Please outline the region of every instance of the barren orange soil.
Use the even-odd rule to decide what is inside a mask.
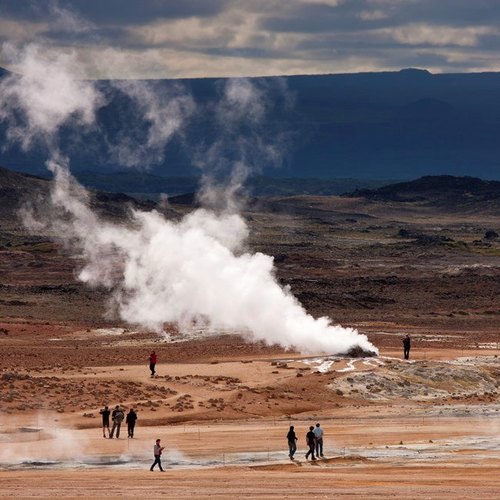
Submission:
[[[167,338],[104,318],[110,291],[88,289],[74,277],[82,262],[43,235],[27,234],[9,201],[0,203],[0,497],[85,497],[308,498],[500,498],[500,339],[498,298],[500,294],[500,240],[485,241],[485,230],[498,228],[498,212],[480,207],[468,213],[453,204],[450,210],[422,202],[378,202],[353,198],[300,196],[267,200],[247,213],[252,228],[248,248],[275,256],[276,276],[315,317],[326,315],[345,326],[356,328],[380,349],[380,357],[354,359],[322,355],[306,356],[274,346],[246,343],[237,332],[178,331],[171,325],[165,325]],[[104,404],[137,409],[138,421],[134,439],[127,439],[125,424],[119,439],[103,439],[99,411]],[[305,460],[305,432],[319,421],[325,432],[325,458],[314,462]],[[153,459],[153,443],[159,436],[165,446],[164,473],[148,471]],[[289,426],[294,425],[300,442],[295,461],[289,460],[286,437]],[[407,332],[413,337],[409,362],[402,360],[402,338]],[[158,355],[157,378],[149,377],[148,357],[153,348]],[[179,217],[193,207],[169,207]],[[34,191],[24,177],[19,193]],[[109,202],[108,215],[118,208]]]
[[[297,498],[312,495],[327,498],[372,498],[392,496],[398,498],[498,498],[500,458],[499,349],[434,349],[415,345],[409,362],[403,361],[396,342],[393,348],[382,349],[379,358],[348,359],[287,353],[276,347],[242,344],[238,337],[224,335],[182,342],[162,341],[153,335],[116,328],[82,328],[69,325],[42,325],[10,320],[1,326],[9,333],[1,338],[2,410],[0,424],[0,496],[133,497],[221,497]],[[103,439],[98,411],[105,404],[136,408],[139,416],[134,439],[127,439],[126,426],[122,426],[120,439]],[[325,458],[314,462],[304,459],[306,428],[319,421],[325,432]],[[167,472],[149,472],[154,441],[159,436],[166,447],[162,460]],[[289,461],[285,435],[293,424],[300,439],[295,461]],[[146,356],[153,348],[159,353],[158,377],[150,378]],[[117,364],[116,353],[129,360],[135,355],[141,362]]]

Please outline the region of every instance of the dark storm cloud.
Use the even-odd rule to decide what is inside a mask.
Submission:
[[[445,25],[457,27],[464,27],[474,25],[483,25],[496,26],[500,20],[500,10],[498,0],[424,0],[416,2],[409,2],[408,5],[403,4],[394,19],[397,23],[410,22],[422,22],[431,23],[437,25]]]
[[[498,35],[485,35],[481,37],[481,49],[485,51],[491,51],[498,52],[500,49],[500,34]]]
[[[40,37],[55,50],[70,47],[80,52],[88,62],[98,59],[101,48],[120,52],[129,64],[121,67],[135,76],[145,70],[147,75],[208,76],[242,73],[246,75],[303,72],[354,71],[393,69],[415,65],[438,71],[447,71],[451,68],[475,70],[500,70],[496,55],[500,46],[500,2],[496,0],[124,0],[0,0],[0,40],[28,43]]]
[[[0,0],[0,16],[3,18],[7,18],[15,20],[34,21],[40,20],[42,16],[42,12],[35,3],[30,1],[26,2],[11,0]],[[41,0],[38,6],[47,8],[48,2],[44,0]]]
[[[307,52],[323,49],[333,50],[334,48],[336,51],[350,49],[363,50],[386,49],[394,48],[394,42],[388,39],[381,38],[375,34],[368,34],[362,38],[354,34],[349,33],[341,36],[328,34],[319,36],[306,38],[296,44],[296,50]]]
[[[107,40],[118,43],[123,47],[134,47],[135,45],[131,39],[127,30],[121,27],[110,27],[105,30],[96,28],[89,28],[84,30],[73,32],[68,36],[68,29],[52,29],[41,32],[42,36],[53,44],[59,44],[63,46],[78,47],[82,45],[86,45],[90,46],[94,45],[98,46],[103,44]]]
[[[500,20],[500,6],[496,0],[447,0],[393,1],[379,2],[367,0],[348,0],[335,5],[326,4],[319,1],[315,3],[297,3],[293,6],[274,13],[262,18],[261,25],[264,29],[276,32],[314,33],[329,32],[333,30],[350,31],[362,31],[377,28],[392,28],[412,23],[422,23],[460,28],[472,25],[491,26],[496,26]]]
[[[279,57],[285,58],[289,55],[288,52],[255,47],[247,47],[243,49],[219,48],[211,48],[201,49],[204,54],[227,57],[240,57],[260,59],[271,59]]]
[[[277,13],[263,19],[261,26],[268,31],[281,32],[312,33],[319,32],[328,32],[334,29],[349,30],[360,25],[360,20],[355,17],[356,12],[351,4],[349,7],[338,7],[317,3],[319,4],[308,4],[298,5],[282,14]]]
[[[148,23],[160,19],[176,19],[196,16],[203,17],[215,15],[221,11],[229,0],[181,0],[177,1],[163,0],[61,0],[57,1],[51,0],[0,0],[0,15],[16,20],[37,21],[48,20],[54,6],[80,15],[91,22],[98,24],[104,23],[114,25],[134,25]]]

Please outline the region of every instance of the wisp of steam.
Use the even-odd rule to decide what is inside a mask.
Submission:
[[[104,99],[92,82],[73,78],[75,61],[69,57],[40,61],[41,51],[30,48],[17,55],[20,75],[8,77],[0,84],[0,117],[11,126],[10,138],[21,140],[25,148],[35,139],[46,144],[49,155],[48,166],[54,175],[51,198],[57,217],[36,221],[55,233],[83,257],[85,263],[78,276],[80,280],[92,286],[106,287],[110,290],[111,306],[124,321],[162,332],[165,323],[174,322],[182,326],[194,321],[201,322],[213,329],[229,329],[244,335],[248,340],[276,344],[308,353],[342,354],[358,347],[367,353],[379,353],[366,337],[350,328],[332,325],[330,318],[313,319],[287,288],[280,286],[275,277],[272,257],[259,253],[244,252],[244,244],[249,230],[243,218],[237,213],[225,210],[215,212],[204,208],[195,210],[178,221],[168,220],[157,211],[148,212],[133,210],[128,223],[114,223],[100,219],[89,207],[87,191],[70,175],[68,159],[61,155],[56,138],[60,126],[70,121],[87,127]],[[192,111],[190,99],[182,99],[183,106],[156,109],[161,100],[155,98],[155,106],[146,106],[155,136],[150,138],[155,155]],[[147,99],[150,91],[129,86],[125,89],[136,98]],[[170,120],[165,133],[158,133],[158,122]],[[62,83],[64,92],[54,91]],[[144,143],[139,150],[144,157]],[[161,114],[160,118],[153,116],[155,111]]]

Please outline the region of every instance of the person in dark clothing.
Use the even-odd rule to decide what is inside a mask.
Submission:
[[[403,339],[404,358],[405,360],[409,360],[409,357],[411,345],[411,340],[409,335],[407,334]]]
[[[110,413],[111,413],[107,405],[103,409],[101,409],[99,413],[102,415],[102,425],[103,437],[106,438],[106,435],[105,430],[107,429],[108,433],[108,437],[110,434],[110,430],[109,421]]]
[[[161,440],[157,439],[155,444],[154,447],[154,456],[155,460],[150,469],[152,472],[156,464],[160,465],[159,466],[160,471],[162,472],[164,471],[161,464],[161,456],[162,452],[165,448],[161,446]]]
[[[297,448],[296,444],[297,440],[297,439],[296,435],[294,431],[294,426],[290,426],[289,433],[288,431],[287,437],[289,449],[289,456],[292,461]]]
[[[306,442],[309,448],[309,449],[305,456],[306,460],[311,454],[311,460],[316,460],[315,455],[315,450],[316,440],[314,432],[314,426],[310,426],[309,431],[306,435]]]
[[[154,377],[156,373],[155,371],[155,367],[157,362],[157,356],[154,350],[150,355],[149,358],[149,365],[151,372],[151,377]]]
[[[134,430],[137,418],[137,415],[134,409],[130,409],[127,415],[126,416],[126,421],[128,429],[128,437],[133,439],[134,435]]]
[[[120,408],[118,404],[113,411],[112,414],[113,425],[110,434],[110,438],[111,440],[114,436],[115,431],[116,429],[116,438],[119,438],[121,425],[124,419],[124,413]]]

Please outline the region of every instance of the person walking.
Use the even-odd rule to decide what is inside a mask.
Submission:
[[[155,368],[157,361],[157,356],[154,350],[152,352],[149,357],[149,365],[151,372],[151,377],[154,377],[156,373]]]
[[[323,430],[320,426],[320,423],[317,423],[315,428],[314,430],[316,450],[316,457],[324,457],[323,452]]]
[[[134,409],[132,407],[132,410],[131,408],[126,416],[126,422],[128,430],[128,437],[130,438],[134,438],[134,430],[137,418],[138,418],[136,413]]]
[[[290,426],[289,431],[287,435],[288,444],[289,448],[289,456],[292,461],[297,448],[296,444],[297,442],[297,438],[294,430],[294,426]]]
[[[306,444],[308,445],[309,449],[305,456],[306,460],[311,454],[311,460],[316,460],[315,455],[315,441],[314,426],[310,426],[309,431],[306,435]]]
[[[154,453],[154,462],[151,467],[150,470],[152,472],[157,463],[161,472],[165,471],[162,467],[161,462],[161,456],[162,452],[165,448],[161,446],[161,440],[157,439],[155,443],[153,451]]]
[[[409,356],[411,347],[411,339],[409,335],[408,334],[403,338],[403,342],[404,358],[405,360],[409,360]]]
[[[113,423],[110,435],[110,439],[114,438],[115,431],[116,429],[116,438],[119,438],[121,425],[124,419],[124,414],[123,409],[122,411],[118,404],[113,411],[112,413],[112,417]]]
[[[103,409],[101,409],[99,413],[101,414],[102,418],[102,427],[103,437],[106,438],[106,428],[109,436],[110,434],[109,418],[111,413],[107,405]]]

